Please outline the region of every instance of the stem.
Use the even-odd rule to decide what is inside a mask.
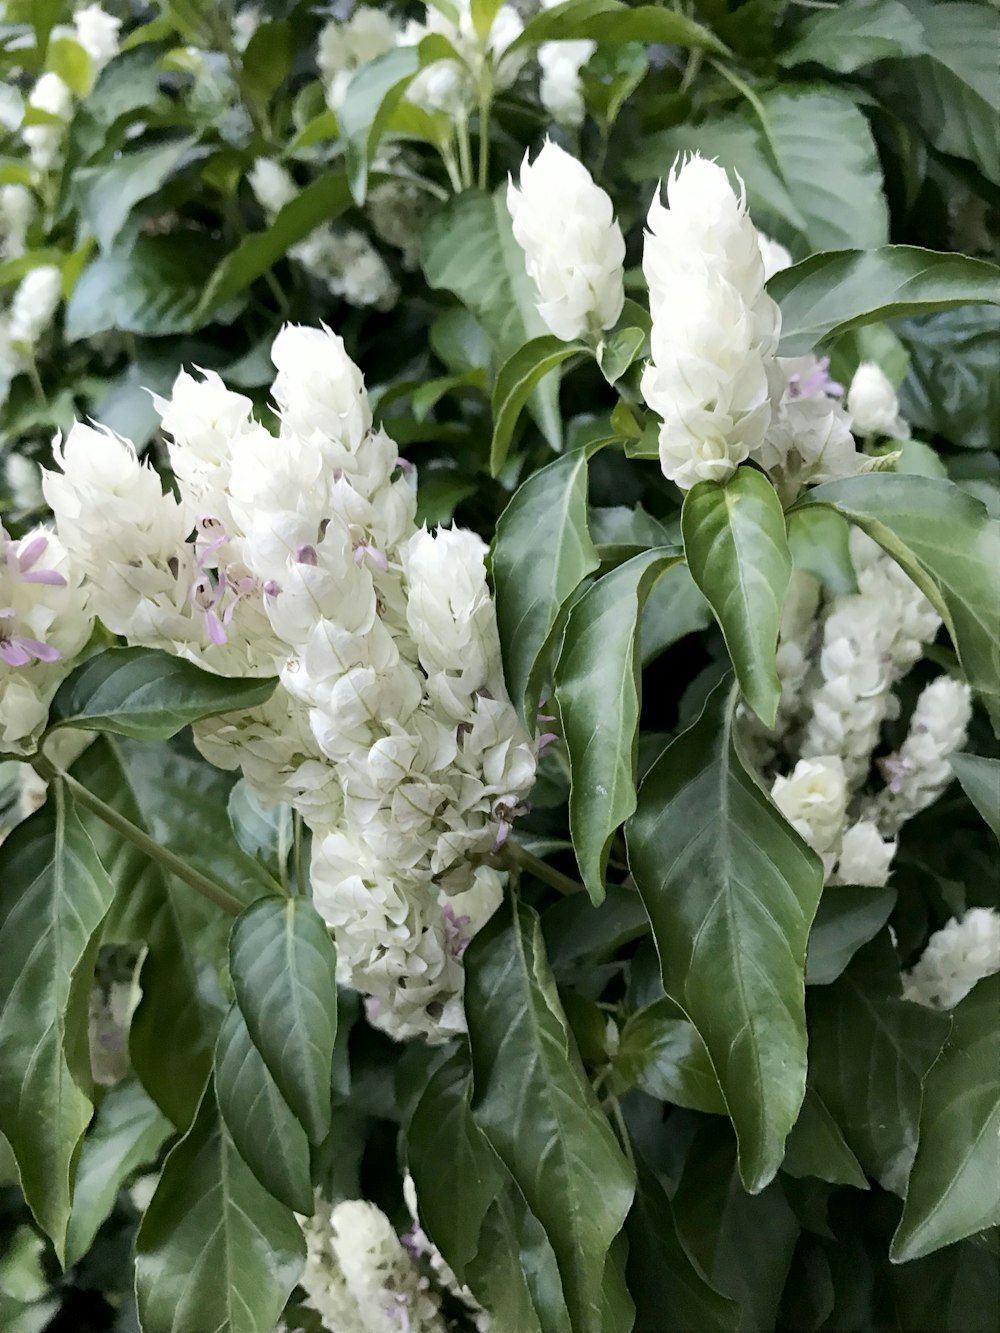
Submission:
[[[484,68],[479,91],[479,126],[480,130],[479,149],[479,166],[478,183],[480,188],[484,190],[488,189],[490,146],[490,113],[492,97],[492,85],[489,72]]]
[[[551,867],[522,846],[509,841],[504,848],[504,855],[508,862],[529,872],[562,894],[567,895],[585,891],[583,885]]]
[[[451,143],[440,144],[440,153],[448,174],[450,183],[455,194],[461,193],[463,188],[462,182]]]
[[[626,1125],[617,1096],[611,1094],[609,1098],[612,1112],[619,1134],[623,1151],[634,1171],[636,1164]]]
[[[211,902],[232,916],[239,916],[245,906],[226,890],[172,852],[158,844],[146,833],[68,774],[39,753],[31,762],[42,777],[58,783],[71,794],[76,802],[89,810],[152,860],[159,863],[167,871],[190,886]]]
[[[307,893],[307,885],[304,856],[303,822],[300,814],[295,810],[293,817],[294,862],[297,892],[300,896]]]
[[[464,110],[458,117],[458,136],[459,159],[461,170],[461,181],[463,189],[471,188],[474,180],[472,164],[471,139],[470,135],[468,115]]]

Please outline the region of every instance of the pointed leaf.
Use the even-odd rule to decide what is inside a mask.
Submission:
[[[726,54],[726,47],[713,33],[683,15],[651,5],[632,7],[618,0],[567,0],[567,2],[542,11],[526,24],[523,32],[509,49],[518,50],[547,41],[588,39],[602,43],[647,42],[706,49]]]
[[[812,1087],[807,1086],[801,1112],[786,1142],[786,1151],[782,1166],[784,1172],[795,1177],[816,1177],[834,1184],[850,1185],[860,1189],[868,1189],[868,1182],[860,1165],[845,1141],[839,1127],[822,1100]]]
[[[809,935],[806,978],[806,985],[824,985],[835,981],[842,973],[856,952],[882,929],[891,914],[896,901],[896,891],[888,887],[878,889],[866,887],[834,886],[824,891]]]
[[[136,1288],[142,1333],[188,1333],[197,1328],[219,1333],[272,1333],[302,1267],[306,1247],[292,1212],[265,1192],[240,1157],[219,1118],[210,1086],[190,1131],[169,1155],[155,1194],[140,1227],[136,1242]]]
[[[698,721],[668,746],[640,786],[638,809],[626,827],[630,867],[652,923],[666,992],[693,1022],[708,1050],[739,1139],[740,1171],[747,1188],[756,1193],[774,1176],[783,1155],[784,1141],[797,1116],[805,1089],[806,1045],[803,978],[808,932],[823,887],[820,861],[786,823],[748,773],[734,740],[731,689],[726,681],[714,691]]]
[[[466,1275],[469,1286],[491,1317],[491,1327],[523,1333],[572,1333],[555,1258],[542,1226],[527,1207],[521,1194],[512,1184],[498,1195],[485,1216],[480,1233],[479,1253],[468,1264]]]
[[[547,962],[537,913],[514,901],[511,915],[502,910],[473,942],[466,956],[466,1005],[474,1072],[473,1114],[524,1195],[527,1204],[542,1225],[556,1255],[574,1333],[603,1333],[603,1281],[613,1239],[620,1232],[632,1200],[634,1181],[631,1170],[585,1076]]]
[[[68,800],[57,790],[42,809],[16,829],[0,847],[0,1082],[0,1128],[16,1158],[22,1191],[42,1229],[51,1239],[60,1260],[64,1257],[76,1158],[80,1141],[92,1115],[88,1017],[99,930],[113,898],[113,887],[84,828]]]
[[[794,41],[779,54],[778,63],[786,68],[813,62],[841,74],[847,74],[879,60],[918,55],[926,50],[923,26],[900,0],[848,0],[835,8],[808,15],[796,29]]]
[[[168,739],[185,726],[202,718],[264,704],[274,690],[275,679],[232,679],[212,674],[156,648],[109,648],[86,660],[67,677],[57,692],[50,710],[50,727],[67,726],[104,731],[141,740]]]
[[[640,355],[648,337],[648,330],[640,327],[626,327],[608,335],[601,346],[599,354],[599,362],[605,378],[609,384],[615,384],[625,373]]]
[[[781,355],[794,356],[811,351],[820,341],[864,325],[973,303],[1000,304],[1000,269],[987,261],[954,254],[944,254],[909,246],[885,246],[872,250],[839,250],[819,254],[774,275],[767,286],[782,312]]]
[[[359,205],[365,201],[370,166],[379,143],[388,128],[390,118],[416,74],[421,63],[419,50],[411,44],[390,49],[363,64],[351,79],[338,118],[342,138],[346,141],[350,175],[350,186],[354,201]]]
[[[940,1057],[927,1076],[920,1111],[917,1152],[909,1178],[903,1214],[892,1243],[891,1256],[895,1262],[907,1262],[1000,1223],[1000,1006],[1000,974],[980,980],[954,1010],[953,1026]]]
[[[588,453],[584,448],[567,454],[535,473],[520,487],[499,519],[493,561],[497,617],[506,680],[515,708],[532,731],[548,655],[566,605],[584,578],[599,566],[599,557],[590,536],[587,519]]]
[[[727,1107],[705,1045],[695,1028],[673,1001],[664,997],[647,1005],[630,1015],[621,1032],[619,1046],[613,1062],[616,1074],[629,1086],[636,1086],[657,1099],[695,1110],[725,1115]]]
[[[1000,840],[1000,761],[966,753],[953,753],[949,758],[949,762],[965,793],[996,836]]]
[[[551,371],[571,357],[589,351],[584,343],[568,343],[552,335],[546,335],[534,339],[516,351],[504,364],[498,373],[492,396],[492,412],[494,425],[490,454],[490,474],[496,476],[501,472],[506,461],[511,439],[522,411],[536,385]]]
[[[234,925],[230,943],[230,968],[237,1001],[253,1043],[261,1055],[281,1094],[303,1125],[312,1143],[319,1144],[329,1131],[331,1114],[331,1073],[337,1026],[336,950],[328,929],[311,904],[301,898],[281,899],[274,897],[260,900],[244,912]]]
[[[709,602],[722,629],[744,698],[766,726],[773,726],[781,690],[774,662],[783,603],[792,568],[781,504],[768,478],[750,467],[741,468],[723,485],[713,482],[700,482],[685,495],[681,520],[686,559],[694,581]]]
[[[616,830],[635,810],[635,766],[640,707],[640,668],[637,649],[641,615],[647,597],[660,576],[681,557],[659,548],[632,558],[593,584],[572,607],[555,673],[555,691],[570,761],[571,785],[569,804],[570,828],[581,876],[595,905],[605,896],[604,877],[610,844]]]

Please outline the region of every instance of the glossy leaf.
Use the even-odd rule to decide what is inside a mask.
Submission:
[[[859,1163],[845,1141],[839,1127],[820,1097],[813,1088],[808,1086],[799,1117],[788,1138],[782,1168],[785,1173],[797,1177],[815,1177],[834,1184],[850,1185],[860,1189],[868,1189],[868,1182]]]
[[[219,1111],[235,1148],[260,1183],[275,1198],[300,1214],[309,1215],[313,1207],[313,1193],[310,1172],[309,1143],[305,1132],[282,1097],[260,1054],[254,1046],[239,1008],[234,1004],[230,1008],[222,1025],[216,1048],[214,1075]]]
[[[635,766],[640,707],[640,670],[637,651],[640,620],[645,599],[661,574],[680,558],[671,552],[655,549],[630,560],[594,583],[573,606],[568,619],[561,652],[555,670],[555,691],[572,774],[569,807],[570,830],[582,878],[595,905],[604,900],[604,876],[610,844],[616,830],[635,810]]]
[[[613,1061],[615,1072],[627,1085],[637,1087],[657,1099],[694,1110],[725,1115],[727,1107],[705,1044],[692,1024],[672,1000],[662,997],[630,1015],[621,1032],[619,1048]]]
[[[99,931],[114,894],[112,885],[81,822],[66,797],[53,795],[45,807],[16,829],[0,847],[0,1087],[0,1129],[13,1151],[24,1196],[42,1229],[50,1237],[60,1260],[64,1258],[77,1148],[92,1115],[88,1017]]]
[[[939,1053],[949,1028],[949,1019],[901,998],[899,966],[885,931],[857,955],[842,976],[830,986],[816,987],[809,993],[810,1082],[838,1124],[847,1143],[867,1175],[875,1177],[886,1188],[902,1194],[916,1148],[922,1081]]]
[[[690,1019],[706,1044],[739,1139],[740,1171],[747,1188],[756,1193],[774,1176],[783,1155],[784,1141],[797,1116],[805,1087],[806,1045],[803,978],[808,931],[820,897],[823,874],[818,859],[783,820],[746,769],[733,734],[733,702],[728,681],[714,690],[699,720],[668,746],[640,786],[638,808],[626,827],[630,867],[653,926],[665,991]]]
[[[996,725],[1000,727],[1000,620],[995,613],[1000,600],[1000,522],[989,517],[984,505],[951,483],[918,476],[869,474],[830,483],[812,490],[803,503],[831,504],[875,540],[904,567],[935,605],[945,621],[970,685],[980,694]]]
[[[599,362],[605,378],[609,384],[615,384],[625,373],[640,355],[648,337],[648,330],[640,327],[627,327],[608,334],[600,349]]]
[[[602,1333],[605,1273],[612,1242],[621,1229],[633,1197],[634,1177],[581,1067],[546,958],[537,913],[515,902],[511,913],[502,910],[474,940],[466,956],[466,1005],[474,1072],[473,1114],[543,1227],[556,1256],[574,1333]]]
[[[273,896],[255,903],[235,922],[230,942],[230,968],[238,1004],[253,1042],[276,1083],[279,1092],[301,1122],[312,1143],[321,1143],[329,1130],[331,1111],[331,1073],[337,1026],[336,950],[328,929],[311,904],[300,898],[281,899]]]
[[[550,650],[568,601],[586,576],[598,567],[599,558],[589,533],[587,517],[588,450],[580,449],[563,456],[531,476],[514,495],[498,522],[493,567],[497,614],[505,676],[512,700],[522,718],[532,729]]]
[[[241,1159],[218,1116],[211,1087],[188,1134],[171,1152],[136,1239],[136,1288],[142,1333],[185,1333],[194,1328],[212,1329],[214,1333],[272,1333],[300,1271],[306,1247],[292,1212],[268,1195]]]
[[[971,306],[899,322],[896,327],[909,353],[909,368],[900,389],[901,412],[911,425],[930,434],[940,434],[951,443],[964,448],[1000,450],[1000,376],[995,372],[1000,358],[1000,308],[989,306]]]
[[[806,985],[825,985],[837,980],[856,952],[879,932],[888,920],[896,901],[896,891],[890,887],[881,888],[833,886],[823,892],[809,936],[806,976]]]
[[[492,397],[492,410],[494,425],[490,454],[490,471],[493,476],[499,475],[505,464],[511,440],[520,415],[536,385],[547,375],[571,357],[588,350],[582,343],[567,343],[551,334],[534,339],[526,344],[504,363],[498,374]]]
[[[165,740],[184,727],[203,718],[264,704],[274,690],[274,679],[233,679],[208,673],[189,662],[157,649],[139,648],[109,648],[87,659],[68,676],[57,692],[50,710],[50,725],[105,731],[140,740]]]
[[[990,827],[997,838],[1000,839],[1000,760],[964,753],[953,753],[949,758],[949,762],[965,793]]]
[[[123,154],[111,162],[84,168],[76,172],[73,187],[80,202],[80,209],[103,252],[108,252],[125,225],[134,206],[157,192],[180,167],[204,154],[208,149],[198,150],[191,156],[197,140],[192,135]]]
[[[841,74],[847,74],[880,60],[920,55],[926,51],[923,26],[901,0],[849,0],[834,8],[809,14],[797,28],[793,42],[779,54],[778,63],[785,67],[816,63]]]
[[[492,1326],[524,1333],[572,1333],[554,1254],[542,1227],[528,1208],[516,1187],[510,1186],[500,1193],[486,1214],[481,1228],[479,1250],[466,1269],[467,1282],[483,1306],[490,1311]]]
[[[88,1252],[100,1227],[112,1211],[119,1190],[136,1171],[155,1162],[161,1148],[173,1132],[173,1127],[134,1077],[129,1077],[106,1091],[83,1143],[78,1165],[66,1246],[66,1265],[74,1265]]]
[[[981,980],[953,1011],[953,1025],[940,1057],[927,1074],[920,1111],[917,1152],[908,1181],[903,1214],[892,1243],[891,1257],[899,1263],[912,1260],[1000,1223],[1000,1027],[996,1021],[1000,1008],[1000,976],[994,975]]]
[[[767,288],[782,309],[781,354],[788,356],[803,355],[825,339],[868,324],[970,304],[1000,304],[1000,269],[987,261],[954,254],[942,254],[910,246],[886,246],[870,251],[845,250],[819,254],[774,275]]]
[[[350,175],[350,186],[354,201],[360,205],[365,201],[370,166],[377,147],[387,128],[391,116],[417,72],[421,61],[418,51],[414,46],[400,46],[378,55],[360,67],[350,81],[338,117],[341,134],[346,142]]]
[[[705,49],[724,54],[726,47],[713,33],[683,15],[651,5],[632,7],[618,0],[567,0],[567,2],[542,11],[526,24],[523,32],[512,45],[511,51],[548,41],[588,39],[603,43],[618,43],[636,41],[659,43]]]
[[[744,699],[767,727],[774,724],[781,689],[774,661],[784,598],[792,570],[781,503],[767,478],[750,467],[740,468],[726,483],[700,482],[685,495],[681,521],[686,559],[694,581],[709,602],[721,627]]]
[[[278,883],[287,871],[287,862],[293,842],[293,815],[290,807],[284,804],[268,806],[263,805],[246,779],[240,779],[232,788],[228,802],[228,812],[234,835],[240,847],[247,855],[260,862]]]

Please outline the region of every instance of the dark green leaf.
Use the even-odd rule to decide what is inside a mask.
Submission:
[[[637,1087],[657,1099],[695,1110],[725,1115],[727,1108],[715,1072],[704,1043],[695,1028],[673,1001],[664,997],[647,1005],[630,1016],[621,1032],[619,1049],[613,1062],[616,1074],[630,1086]]]
[[[532,475],[515,494],[498,522],[493,564],[498,624],[506,679],[512,700],[521,716],[532,729],[548,656],[567,602],[585,577],[598,567],[599,559],[589,533],[587,518],[588,450],[579,449],[562,457]]]
[[[781,354],[788,356],[805,354],[826,338],[874,322],[977,303],[1000,305],[1000,269],[987,261],[904,246],[887,246],[871,251],[837,251],[816,255],[774,275],[767,287],[782,309]]]
[[[964,791],[996,836],[1000,840],[1000,761],[966,753],[953,753],[949,758],[949,762]]]
[[[687,563],[696,584],[707,599],[720,623],[744,698],[767,727],[773,726],[781,690],[774,661],[784,598],[792,569],[781,502],[766,476],[747,466],[739,469],[726,483],[700,482],[685,495],[681,521]]]
[[[569,803],[570,828],[582,879],[595,904],[604,899],[604,876],[610,844],[616,830],[635,810],[635,765],[640,706],[640,670],[637,647],[641,613],[647,595],[661,574],[681,557],[670,552],[655,549],[636,556],[594,583],[572,607],[555,673],[555,692],[570,762],[571,784]]]
[[[112,1211],[118,1192],[134,1172],[155,1162],[160,1149],[173,1132],[173,1128],[135,1078],[129,1078],[107,1090],[83,1144],[78,1165],[66,1245],[67,1266],[78,1263],[91,1247],[98,1230]]]
[[[171,1153],[136,1239],[136,1286],[142,1333],[188,1333],[197,1328],[216,1333],[272,1333],[302,1267],[305,1245],[293,1214],[265,1191],[240,1157],[219,1118],[212,1090],[209,1086],[191,1130]]]
[[[733,702],[728,681],[716,688],[699,720],[667,747],[640,787],[638,809],[626,827],[630,867],[649,914],[660,957],[664,989],[694,1023],[708,1050],[739,1138],[741,1175],[750,1191],[760,1191],[778,1170],[788,1132],[797,1117],[805,1087],[806,1043],[803,976],[808,932],[822,889],[822,869],[817,858],[783,820],[745,768],[732,731]]]
[[[903,416],[915,427],[931,434],[940,434],[951,443],[969,449],[992,449],[1000,452],[1000,310],[989,306],[972,306],[900,322],[896,328],[909,352],[909,368],[899,391]]]
[[[830,483],[814,489],[802,503],[831,504],[879,543],[909,574],[935,605],[945,621],[969,683],[980,694],[996,725],[1000,727],[1000,619],[995,612],[1000,602],[1000,522],[990,518],[983,504],[949,482],[917,476],[868,474]]]
[[[287,863],[293,840],[293,815],[290,807],[284,804],[264,806],[246,779],[241,779],[233,786],[228,803],[229,819],[239,846],[247,855],[260,862],[277,882],[282,882],[287,872]]]
[[[98,933],[114,894],[112,885],[81,822],[66,798],[56,791],[41,810],[15,830],[0,848],[0,1070],[0,1129],[15,1155],[23,1195],[62,1261],[70,1216],[72,1182],[78,1145],[91,1118],[88,1017]]]
[[[614,384],[620,379],[639,356],[646,342],[648,331],[642,328],[627,327],[608,334],[600,349],[599,362],[605,378],[609,384]]]
[[[554,1255],[542,1227],[527,1207],[519,1191],[512,1185],[499,1195],[486,1214],[480,1233],[479,1252],[466,1268],[467,1282],[491,1317],[491,1327],[518,1333],[572,1333]]]
[[[787,1140],[782,1170],[793,1177],[815,1177],[831,1183],[848,1185],[867,1190],[868,1183],[859,1163],[846,1143],[836,1122],[815,1090],[808,1085],[800,1114]]]
[[[260,1054],[254,1046],[239,1008],[234,1003],[223,1022],[215,1053],[215,1082],[219,1111],[235,1147],[258,1181],[278,1200],[297,1212],[308,1215],[313,1207],[309,1146],[305,1132],[282,1097]]]
[[[994,975],[979,981],[954,1010],[953,1026],[940,1057],[927,1074],[920,1111],[917,1152],[909,1178],[903,1215],[892,1243],[891,1256],[897,1262],[906,1262],[1000,1223],[1000,1023],[1000,976]]]
[[[107,649],[86,660],[69,675],[58,690],[50,710],[50,727],[66,726],[103,731],[140,740],[166,740],[191,723],[218,714],[254,707],[267,701],[274,689],[274,679],[231,679],[209,673],[184,660],[157,649],[134,647]]]
[[[632,7],[618,0],[567,0],[567,2],[542,11],[526,24],[523,32],[508,50],[514,51],[547,41],[590,39],[602,43],[647,42],[706,49],[725,54],[726,46],[712,33],[683,15],[651,5]]]
[[[103,252],[109,251],[128,219],[136,204],[156,193],[178,168],[190,160],[196,141],[194,135],[123,154],[111,162],[79,169],[74,180],[80,211]]]
[[[300,898],[280,899],[272,896],[254,904],[236,921],[230,943],[230,969],[238,1003],[253,1041],[283,1096],[302,1123],[312,1143],[321,1143],[329,1130],[331,1110],[331,1072],[337,1025],[336,950],[328,929],[311,904]]]
[[[536,385],[549,373],[571,357],[589,350],[581,343],[567,343],[551,334],[534,339],[523,346],[506,361],[498,373],[492,396],[492,412],[494,425],[490,454],[490,472],[494,477],[500,473],[506,461],[509,445],[521,413]]]
[[[557,1259],[574,1333],[602,1333],[606,1265],[616,1271],[608,1253],[632,1202],[634,1180],[628,1164],[582,1070],[545,955],[537,913],[515,901],[511,918],[502,910],[472,943],[466,956],[466,1008],[474,1068],[474,1116],[516,1182],[549,1239]]]
[[[270,98],[288,75],[295,53],[295,47],[291,27],[287,20],[261,23],[252,36],[243,53],[242,63],[243,77],[247,85],[257,97],[264,101]]]
[[[808,15],[797,29],[794,41],[779,54],[778,63],[786,68],[814,62],[843,75],[880,60],[923,54],[926,50],[922,24],[900,0],[849,0],[833,8]]]
[[[643,611],[640,629],[640,643],[642,666],[646,666],[675,642],[691,633],[708,628],[713,620],[711,609],[693,579],[686,563],[680,563],[667,570],[651,591]]]
[[[823,892],[809,938],[806,978],[806,985],[824,985],[835,981],[842,973],[856,952],[883,928],[897,899],[893,888],[834,886]]]
[[[902,1194],[916,1148],[922,1080],[937,1057],[948,1030],[949,1019],[901,998],[899,966],[885,932],[858,953],[842,976],[830,986],[814,988],[809,992],[810,1081],[841,1129],[847,1143],[867,1175],[875,1177],[886,1188]]]

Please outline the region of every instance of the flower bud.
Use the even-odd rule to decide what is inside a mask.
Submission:
[[[847,407],[853,419],[853,431],[859,435],[880,435],[903,439],[909,438],[909,425],[899,416],[899,405],[896,393],[888,378],[878,365],[872,362],[862,362],[855,373],[848,392]]]

